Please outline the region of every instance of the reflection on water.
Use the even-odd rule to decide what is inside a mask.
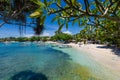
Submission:
[[[23,45],[20,43],[14,43],[7,45],[0,43],[0,76],[0,80],[102,80],[96,76],[98,75],[96,75],[91,73],[88,67],[82,66],[81,65],[74,62],[73,61],[69,55],[59,50],[54,49],[49,47],[45,47],[39,46],[35,44],[32,43],[28,45]]]
[[[44,74],[40,73],[35,73],[31,71],[27,70],[26,71],[22,71],[18,73],[11,77],[11,80],[47,80],[47,78]]]

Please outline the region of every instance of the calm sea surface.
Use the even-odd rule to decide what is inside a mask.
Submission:
[[[110,75],[113,75],[108,73],[110,72],[98,64],[87,55],[81,52],[81,53],[77,51],[72,48],[68,48],[64,49],[54,48],[50,47],[50,45],[45,46],[43,45],[39,45],[36,43],[22,43],[17,42],[13,43],[0,43],[0,80],[117,80],[116,77]],[[78,54],[73,54],[75,53],[80,53]]]

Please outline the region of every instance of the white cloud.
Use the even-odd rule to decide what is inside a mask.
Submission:
[[[67,30],[67,31],[62,32],[68,34],[73,34],[71,32]]]
[[[44,33],[40,36],[50,36],[52,35],[48,32],[42,32]]]
[[[29,38],[35,35],[33,34],[28,34],[24,35],[24,37],[28,37]]]
[[[44,31],[43,34],[39,35],[42,36],[53,36],[49,33],[51,32]],[[32,34],[27,34],[25,35],[24,36],[24,37],[28,37],[29,38],[36,35]]]

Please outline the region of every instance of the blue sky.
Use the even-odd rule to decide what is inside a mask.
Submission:
[[[20,37],[19,28],[17,25],[10,24],[7,24],[3,25],[0,29],[0,38],[5,37]],[[43,36],[50,36],[54,35],[54,33],[58,28],[59,27],[57,23],[58,22],[55,22],[51,23],[51,18],[52,20],[53,16],[48,16],[45,22],[45,29],[42,35]],[[80,32],[81,29],[76,23],[73,27],[72,24],[69,24],[69,28],[67,30],[65,26],[63,27],[62,32],[68,33],[75,34]],[[34,33],[32,29],[32,28],[27,27],[26,31],[27,32],[22,35],[25,37],[29,37],[34,35]]]
[[[0,28],[0,38],[3,37],[20,37],[20,35],[19,30],[17,25],[6,24]],[[58,28],[59,27],[57,23],[58,22],[51,23],[51,19],[53,18],[53,15],[49,16],[48,16],[45,22],[45,29],[42,35],[43,36],[50,36],[54,35],[54,33]],[[73,27],[72,24],[69,24],[69,28],[67,30],[65,26],[63,27],[62,32],[74,34],[79,33],[82,28],[80,28],[76,23]],[[25,37],[29,37],[34,35],[34,33],[32,29],[32,28],[27,27],[26,32],[26,34],[25,32],[23,36]],[[82,1],[81,1],[82,3],[84,2]],[[0,22],[1,24],[1,20]]]

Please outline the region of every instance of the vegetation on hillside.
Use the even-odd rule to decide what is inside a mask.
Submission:
[[[69,34],[62,33],[58,33],[53,36],[51,38],[52,41],[61,41],[62,43],[62,41],[66,43],[70,42],[73,38],[73,36]]]

